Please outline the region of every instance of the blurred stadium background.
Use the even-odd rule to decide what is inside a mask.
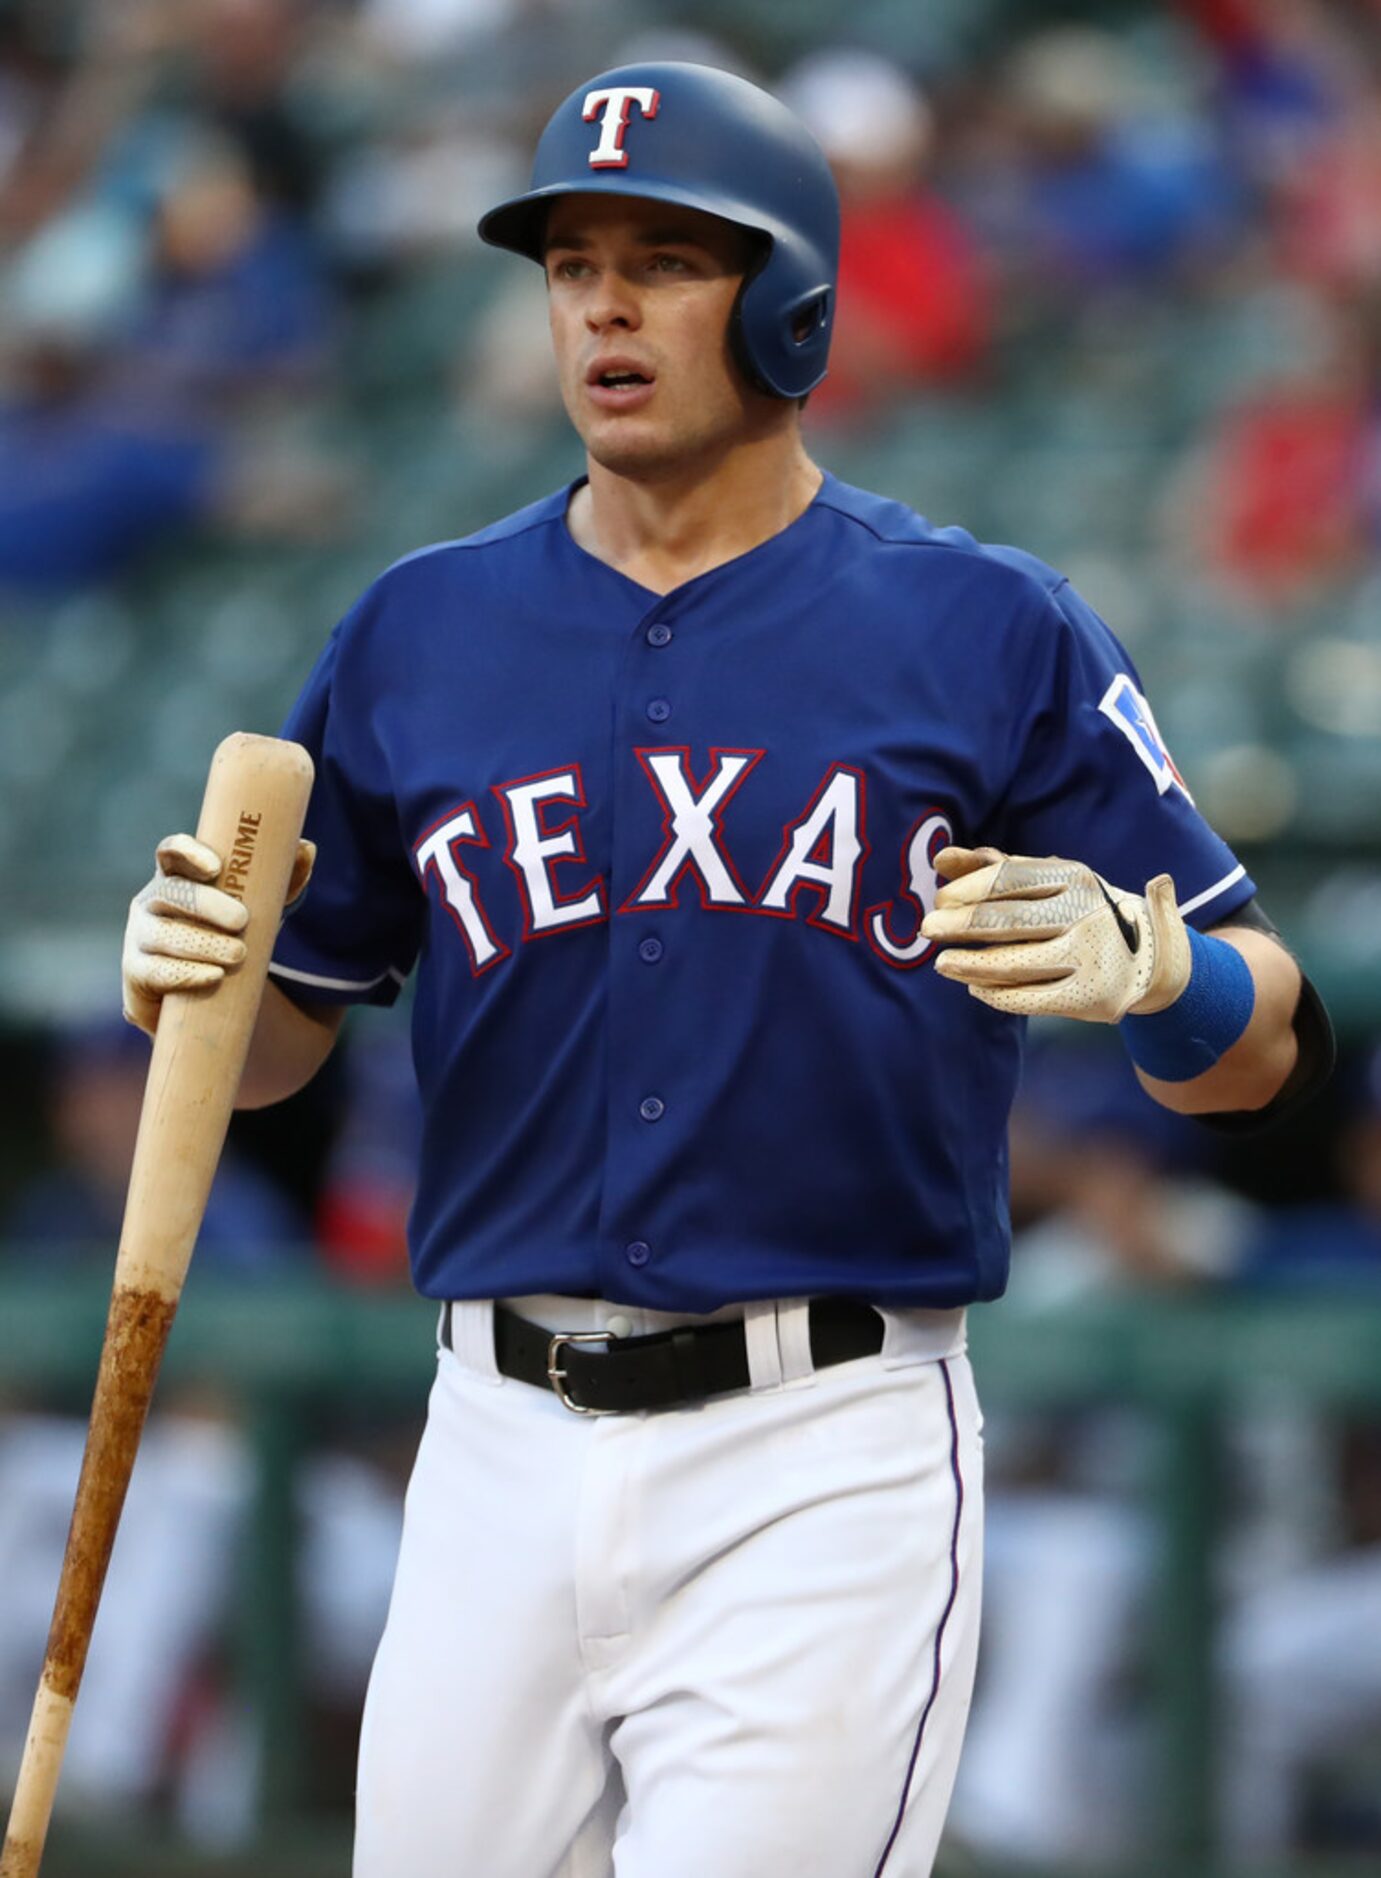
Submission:
[[[1374,0],[528,0],[0,0],[0,1747],[0,1796],[17,1767],[65,1530],[139,1096],[143,1046],[116,1018],[122,916],[159,836],[193,820],[210,749],[231,728],[275,729],[336,616],[390,559],[481,525],[580,471],[548,371],[540,279],[477,244],[477,212],[522,182],[535,131],[573,83],[629,56],[682,56],[735,67],[788,96],[828,147],[847,204],[836,365],[808,414],[813,450],[835,472],[1060,565],[1129,644],[1181,769],[1332,1004],[1344,1052],[1330,1095],[1294,1127],[1251,1141],[1170,1123],[1090,1039],[1039,1037],[1014,1133],[1015,1274],[1011,1297],[974,1326],[992,1476],[987,1652],[944,1870],[1297,1878],[1381,1870],[1381,140],[1381,10]],[[387,1593],[405,1473],[427,1379],[431,1316],[407,1294],[403,1237],[415,1123],[401,1025],[360,1013],[339,1063],[292,1105],[237,1122],[118,1548],[69,1757],[49,1872],[345,1873],[354,1728]]]

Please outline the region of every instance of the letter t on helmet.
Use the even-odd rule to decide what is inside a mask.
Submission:
[[[582,115],[584,122],[601,121],[601,131],[598,143],[589,153],[588,162],[591,168],[625,168],[630,158],[624,147],[624,134],[628,126],[632,104],[636,104],[644,118],[655,118],[658,109],[659,93],[646,87],[623,88],[612,87],[591,90],[585,97]]]

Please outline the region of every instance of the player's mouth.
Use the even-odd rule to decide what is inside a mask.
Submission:
[[[586,372],[586,388],[591,401],[603,409],[619,412],[635,410],[649,401],[655,388],[655,373],[637,361],[622,357],[595,359]]]

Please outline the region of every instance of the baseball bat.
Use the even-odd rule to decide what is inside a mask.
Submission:
[[[197,834],[223,858],[218,886],[241,900],[249,912],[244,963],[208,991],[167,994],[163,1001],[149,1066],[86,1445],[43,1664],[0,1862],[0,1878],[36,1878],[96,1612],[145,1418],[238,1090],[290,879],[313,776],[312,760],[298,744],[241,733],[226,738],[213,755]]]

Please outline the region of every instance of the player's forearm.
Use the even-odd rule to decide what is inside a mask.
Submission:
[[[1215,929],[1213,936],[1227,942],[1245,959],[1251,971],[1255,995],[1251,1018],[1242,1034],[1209,1069],[1188,1081],[1161,1081],[1138,1067],[1137,1076],[1146,1090],[1160,1105],[1182,1114],[1215,1114],[1263,1109],[1283,1089],[1296,1065],[1298,1047],[1293,1022],[1301,985],[1299,969],[1285,948],[1262,932],[1228,926]]]
[[[267,984],[236,1102],[238,1109],[258,1109],[285,1099],[305,1086],[322,1066],[333,1047],[344,1015],[344,1006],[299,1006],[271,981]]]

